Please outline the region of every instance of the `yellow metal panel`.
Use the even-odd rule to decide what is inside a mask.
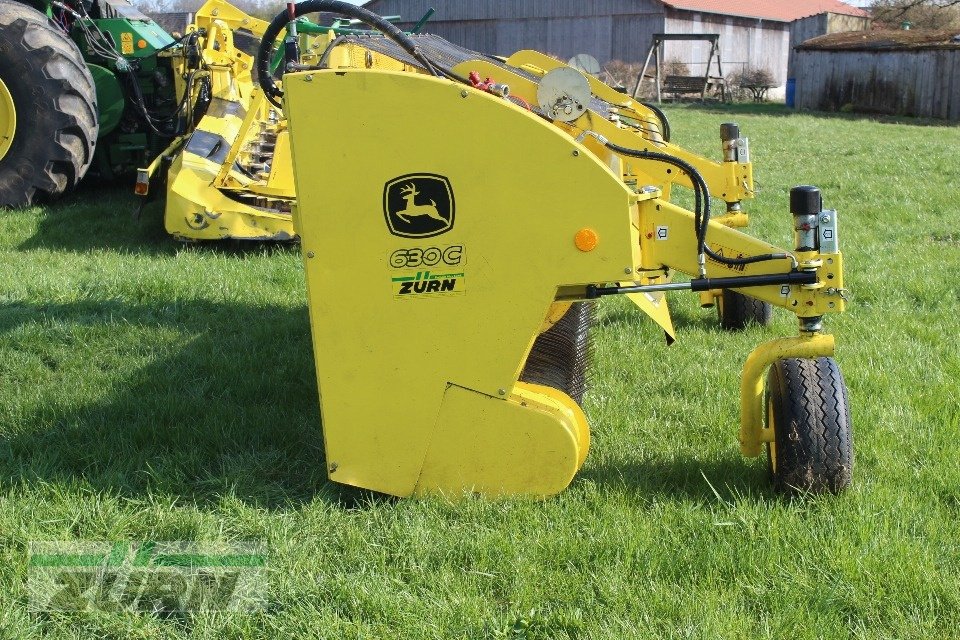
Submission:
[[[668,306],[666,296],[662,291],[658,293],[631,293],[626,295],[634,304],[648,315],[664,330],[671,340],[675,340],[676,336]],[[621,285],[627,286],[636,284],[632,282],[625,282]]]
[[[511,396],[511,400],[525,402],[531,399],[532,392],[551,399],[559,406],[555,406],[552,411],[560,411],[572,418],[576,428],[574,432],[578,449],[577,469],[583,464],[589,451],[591,439],[589,425],[587,418],[581,407],[571,398],[561,391],[548,386],[519,382],[514,386],[514,392]],[[543,398],[539,398],[540,404],[543,404]]]
[[[172,164],[169,172],[164,226],[172,236],[186,240],[213,240],[227,238],[269,240],[289,240],[295,237],[291,214],[274,207],[257,206],[256,195],[275,197],[280,202],[289,202],[294,195],[288,145],[278,143],[273,159],[279,170],[272,190],[263,182],[256,182],[238,173],[234,167],[243,146],[249,141],[265,120],[268,106],[259,91],[242,99],[228,100],[247,110],[245,118],[231,112],[220,115],[209,112],[201,119],[191,136],[206,136],[229,148],[214,148],[210,158],[191,152],[189,139]]]
[[[266,186],[259,191],[280,196],[293,196],[295,192],[293,173],[292,158],[290,148],[289,133],[286,129],[278,133],[269,179]]]
[[[545,388],[520,383],[507,401],[454,386],[447,387],[437,422],[415,490],[416,494],[443,493],[455,499],[467,492],[481,493],[488,496],[521,495],[544,497],[558,493],[570,483],[581,463],[581,432],[589,433],[585,421],[568,405],[577,405],[564,395],[564,401],[536,391]],[[588,445],[588,441],[582,444],[584,457]]]
[[[214,240],[227,238],[288,240],[293,238],[293,228],[291,216],[268,212],[248,206],[228,197],[221,191],[210,186],[220,165],[181,152],[171,166],[165,213],[165,227],[168,233],[181,240]]]
[[[642,266],[646,269],[656,269],[666,266],[690,275],[696,275],[698,271],[695,233],[692,213],[663,200],[640,201],[640,227]],[[845,309],[845,302],[838,292],[843,288],[842,255],[838,253],[821,255],[814,252],[807,255],[796,254],[802,265],[805,259],[820,260],[821,264],[817,269],[819,282],[828,284],[819,288],[797,285],[751,287],[740,291],[753,297],[790,310],[802,318],[841,312]],[[790,252],[745,234],[711,219],[705,242],[715,251],[729,257],[735,257]],[[726,277],[786,273],[790,268],[790,262],[783,260],[766,261],[742,266],[732,266],[722,264],[707,258],[707,277]]]
[[[359,70],[298,73],[285,77],[285,112],[289,117],[298,205],[296,213],[304,254],[325,441],[332,478],[396,495],[409,495],[416,486],[450,384],[504,403],[514,392],[517,374],[560,286],[619,281],[638,259],[639,240],[630,215],[636,197],[604,164],[554,126],[504,100],[439,78],[386,71]],[[429,174],[445,177],[453,193],[453,225],[432,237],[408,238],[390,234],[391,207],[385,212],[385,188],[394,183],[406,188],[404,176]],[[586,253],[575,246],[575,235],[586,226],[596,231],[600,243]],[[518,434],[532,428],[522,411],[489,414],[509,421]],[[431,211],[430,201],[412,196],[411,209],[425,215]],[[426,283],[442,274],[450,289],[428,292]],[[324,143],[349,130],[351,143],[334,147]],[[428,264],[453,246],[458,260]],[[421,293],[403,293],[404,277],[421,286]],[[483,132],[493,132],[509,146],[489,141]],[[476,429],[501,429],[478,418]],[[443,488],[454,492],[474,485],[464,480],[461,486]]]
[[[215,20],[222,21],[234,29],[245,29],[250,31],[255,35],[263,35],[269,23],[265,21],[251,16],[224,0],[207,0],[197,11],[195,18],[195,23],[200,26],[206,28]]]

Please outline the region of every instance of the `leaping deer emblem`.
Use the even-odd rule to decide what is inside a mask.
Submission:
[[[415,201],[416,197],[420,193],[413,183],[408,183],[401,188],[400,192],[405,201],[404,208],[393,213],[406,223],[410,223],[409,217],[425,216],[442,222],[446,225],[450,222],[440,214],[433,200],[429,200],[430,205],[417,205]]]

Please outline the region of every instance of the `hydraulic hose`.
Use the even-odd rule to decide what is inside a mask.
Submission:
[[[605,146],[613,151],[628,156],[662,162],[678,167],[689,175],[694,189],[695,200],[694,213],[694,220],[698,254],[700,258],[701,276],[705,273],[704,255],[719,263],[731,266],[738,266],[774,260],[786,259],[796,263],[795,257],[788,253],[774,253],[738,258],[733,258],[721,255],[713,251],[706,244],[706,235],[710,218],[710,197],[709,190],[703,177],[691,164],[677,157],[662,153],[628,148],[606,141]]]
[[[694,209],[695,229],[699,254],[703,254],[707,227],[710,217],[710,200],[709,191],[701,174],[689,163],[675,156],[663,153],[625,147],[606,141],[605,146],[615,152],[623,155],[666,163],[676,167],[688,174],[694,189],[695,203]]]
[[[654,112],[660,122],[661,133],[662,137],[665,142],[670,142],[671,136],[671,130],[669,121],[665,113],[657,106],[651,103],[645,102],[641,102],[640,104]]]
[[[340,0],[307,0],[294,5],[293,17],[286,8],[273,19],[264,33],[257,52],[255,66],[258,80],[267,98],[274,106],[281,107],[279,100],[283,95],[283,91],[277,85],[270,71],[271,51],[278,35],[292,20],[304,15],[317,12],[333,12],[355,19],[382,33],[423,64],[427,70],[436,75],[435,67],[419,50],[415,42],[400,29],[380,16],[362,7]]]

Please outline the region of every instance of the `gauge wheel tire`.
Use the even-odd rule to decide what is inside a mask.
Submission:
[[[539,335],[536,339],[519,378],[523,382],[543,385],[561,390],[580,405],[587,387],[588,370],[591,353],[590,332],[595,317],[595,304],[591,302],[574,302],[562,317],[549,329]]]
[[[745,329],[750,323],[755,323],[761,326],[768,326],[772,318],[772,306],[768,303],[726,288],[718,299],[718,312],[721,328],[731,331],[739,331]]]
[[[833,358],[822,357],[814,359],[781,359],[772,364],[767,379],[767,426],[774,429],[773,440],[766,445],[772,483],[777,491],[788,496],[804,494],[839,493],[851,486],[853,465],[853,437],[846,384]]]
[[[0,77],[10,96],[16,113],[16,128],[8,150],[0,160],[0,206],[28,206],[37,201],[52,199],[69,191],[81,180],[92,162],[98,130],[95,84],[79,50],[72,40],[44,15],[30,7],[12,0],[0,0]]]

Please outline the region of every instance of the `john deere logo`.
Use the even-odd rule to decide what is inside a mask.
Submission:
[[[420,238],[440,235],[452,229],[454,224],[455,205],[452,188],[447,178],[436,174],[407,174],[396,178],[386,183],[384,189],[384,212],[388,228],[393,235],[411,238]]]

